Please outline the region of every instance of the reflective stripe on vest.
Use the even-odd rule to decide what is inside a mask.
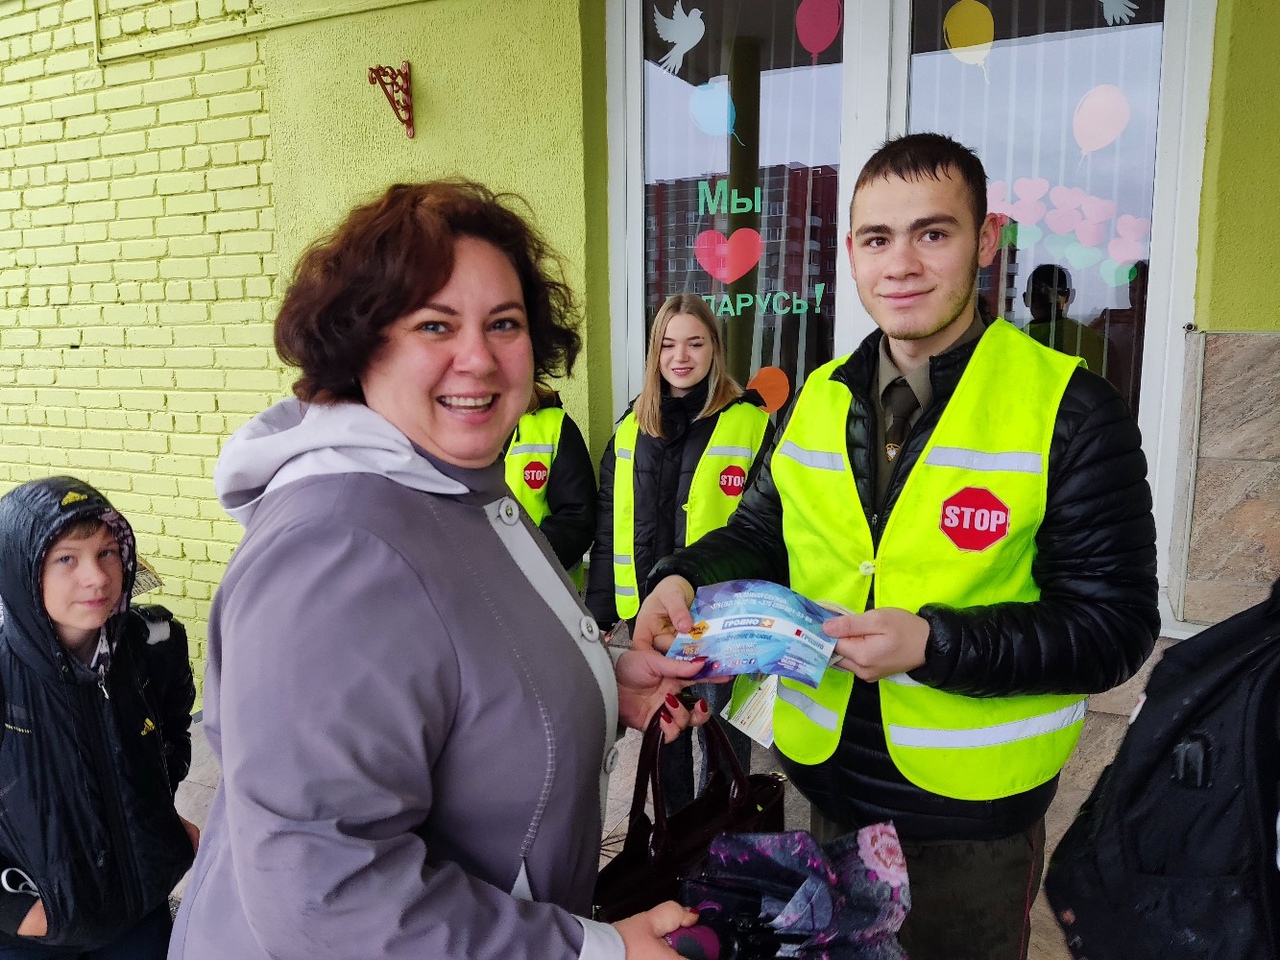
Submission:
[[[995,321],[984,334],[938,424],[900,492],[876,550],[848,460],[845,428],[852,398],[847,387],[830,379],[845,357],[814,371],[803,388],[770,469],[783,506],[783,526],[793,589],[814,599],[833,601],[857,612],[867,609],[873,586],[875,605],[918,611],[925,603],[962,607],[1037,600],[1040,592],[1031,574],[1036,535],[1046,508],[1048,454],[1061,397],[1080,360],[1044,348],[1004,321]],[[1084,716],[1084,697],[1049,695],[970,698],[931,688],[901,675],[880,681],[881,710],[890,755],[907,780],[932,793],[967,800],[991,800],[1029,790],[1055,776],[1073,750]],[[838,744],[854,679],[847,671],[828,669],[818,690],[783,679],[774,709],[774,733],[778,748],[795,761],[812,765],[829,759]]]
[[[768,412],[749,403],[733,403],[719,413],[709,441],[699,460],[690,483],[688,499],[682,506],[686,512],[685,539],[677,547],[692,543],[708,532],[724,525],[740,502],[746,476],[762,443],[768,420]],[[619,426],[614,439],[615,461],[613,497],[614,575],[616,609],[620,618],[633,618],[639,610],[638,574],[634,566],[634,534],[635,514],[634,453],[640,430],[634,413],[628,413]]]
[[[536,524],[540,524],[549,512],[547,500],[550,472],[553,468],[566,411],[558,407],[546,407],[520,417],[505,459],[505,476],[508,487]],[[527,471],[531,469],[537,472],[539,463],[547,472],[538,486],[531,486]]]

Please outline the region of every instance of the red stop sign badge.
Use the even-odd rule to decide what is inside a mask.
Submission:
[[[983,551],[1007,536],[1009,531],[1009,508],[997,497],[985,488],[968,487],[943,500],[940,521],[940,529],[958,548],[968,551]]]
[[[728,466],[722,470],[719,479],[720,488],[725,495],[733,497],[740,497],[745,490],[746,474],[739,466]]]
[[[524,469],[524,480],[527,486],[534,490],[540,489],[546,484],[549,474],[548,466],[536,460],[530,462]]]

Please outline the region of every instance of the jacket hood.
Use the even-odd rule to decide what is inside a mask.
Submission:
[[[267,409],[244,425],[226,442],[214,471],[214,489],[222,506],[233,519],[247,526],[265,494],[294,481],[316,476],[352,473],[376,473],[410,488],[438,494],[457,495],[468,493],[468,486],[439,472],[402,432],[374,410],[358,403],[308,404],[288,398]]]
[[[41,674],[57,677],[67,658],[43,602],[41,576],[43,559],[50,546],[69,525],[88,519],[102,519],[114,535],[121,552],[123,580],[121,597],[106,626],[113,647],[123,627],[136,574],[136,545],[131,527],[100,492],[85,482],[69,477],[55,477],[22,484],[0,498],[0,574],[0,637],[19,659]]]

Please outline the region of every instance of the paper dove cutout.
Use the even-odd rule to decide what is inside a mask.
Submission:
[[[1114,25],[1131,22],[1136,12],[1137,6],[1133,0],[1099,0],[1102,8],[1103,15],[1109,25]]]
[[[662,40],[674,46],[660,59],[660,66],[674,74],[678,73],[682,65],[685,54],[695,46],[704,36],[705,26],[700,9],[693,9],[686,15],[682,0],[676,0],[672,16],[669,18],[661,14],[655,4],[654,11],[654,19],[657,32]]]

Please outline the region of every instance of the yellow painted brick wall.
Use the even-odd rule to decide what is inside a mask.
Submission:
[[[0,490],[53,473],[77,474],[103,489],[135,525],[141,553],[168,582],[146,599],[164,603],[188,624],[199,676],[210,599],[241,531],[213,499],[211,475],[223,437],[288,390],[271,345],[270,307],[277,273],[266,84],[260,39],[245,38],[198,46],[181,45],[184,25],[235,17],[243,6],[238,0],[144,3],[100,0],[103,65],[95,59],[93,9],[89,0],[0,0],[0,484]],[[135,49],[177,37],[174,49],[151,54],[112,49],[128,39]]]

